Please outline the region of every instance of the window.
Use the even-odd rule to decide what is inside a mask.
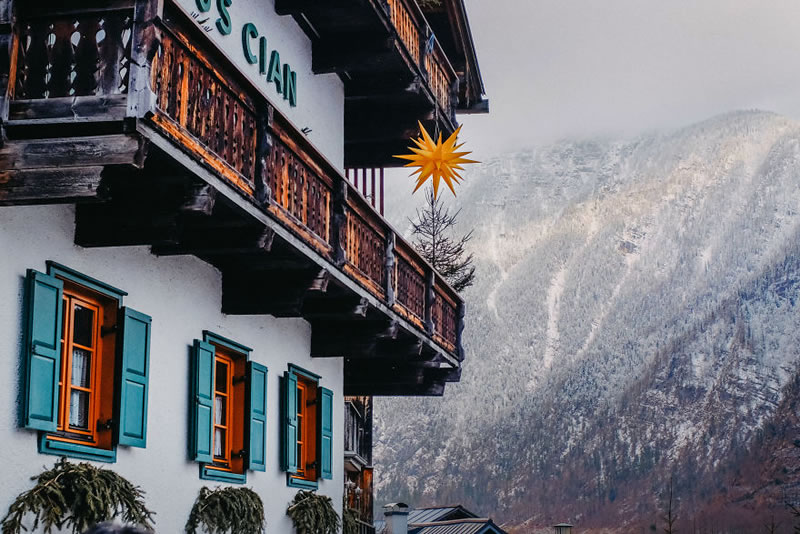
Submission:
[[[320,376],[290,364],[289,370],[285,373],[282,385],[283,412],[282,460],[283,468],[287,473],[287,483],[292,487],[316,488],[319,478],[332,479],[332,460],[333,394],[330,390],[318,386]]]
[[[105,461],[115,461],[115,445],[145,447],[149,359],[150,317],[120,305],[126,293],[54,262],[48,262],[48,275],[29,269],[26,292],[27,320],[25,335],[26,358],[24,390],[24,427],[40,431],[39,452]]]
[[[246,470],[265,471],[267,368],[249,360],[251,349],[233,341],[209,332],[204,332],[203,340],[195,340],[193,350],[193,366],[190,456],[192,460],[200,463],[200,477],[206,479],[242,483],[246,482]]]
[[[303,376],[298,376],[297,385],[297,469],[295,478],[306,480],[316,480],[316,445],[313,438],[316,434],[316,383]]]
[[[111,426],[103,421],[112,421],[113,379],[113,343],[104,343],[101,333],[104,323],[110,331],[116,320],[117,301],[97,295],[74,283],[65,282],[62,301],[61,364],[58,399],[59,403],[57,437],[66,441],[74,440],[110,449]],[[107,375],[112,379],[102,380],[104,366]]]

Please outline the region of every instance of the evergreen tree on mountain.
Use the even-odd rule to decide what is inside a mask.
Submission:
[[[472,237],[472,231],[459,238],[452,236],[453,229],[460,211],[451,214],[449,208],[445,206],[441,199],[435,196],[433,190],[429,188],[425,191],[426,197],[426,205],[421,209],[417,209],[416,220],[410,220],[413,228],[414,244],[420,253],[447,281],[458,293],[474,284],[475,268],[473,264],[473,255],[466,252],[466,245]]]

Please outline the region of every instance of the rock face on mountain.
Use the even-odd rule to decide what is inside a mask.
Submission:
[[[566,519],[584,527],[616,527],[621,532],[662,531],[667,489],[673,479],[676,515],[685,532],[733,529],[762,532],[772,514],[786,529],[791,522],[784,502],[800,502],[800,122],[761,112],[736,112],[670,133],[648,135],[634,140],[565,142],[489,161],[470,173],[454,204],[461,209],[461,231],[476,229],[470,246],[478,269],[477,283],[465,292],[468,310],[465,338],[467,358],[461,383],[448,386],[443,399],[379,399],[376,405],[376,451],[378,502],[402,500],[419,505],[461,503],[525,533]]]

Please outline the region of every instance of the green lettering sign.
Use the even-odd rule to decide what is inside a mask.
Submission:
[[[297,81],[296,73],[291,69],[289,64],[285,64],[283,67],[283,78],[284,82],[283,84],[284,88],[283,95],[285,100],[288,100],[291,107],[296,107],[297,102],[296,89],[296,79]]]
[[[273,50],[271,56],[266,80],[268,84],[271,83],[275,83],[278,94],[283,94],[283,80],[281,70],[280,56],[277,50]]]
[[[208,12],[211,8],[211,0],[196,0],[196,5],[198,10],[202,13]]]
[[[249,64],[254,64],[259,60],[252,52],[250,45],[250,39],[258,37],[258,32],[254,24],[250,23],[246,23],[242,29],[242,45],[245,58]],[[262,38],[262,40],[266,38]]]
[[[221,34],[228,35],[232,32],[232,23],[230,15],[227,8],[232,6],[232,0],[217,0],[217,8],[220,15],[216,22],[216,25]]]

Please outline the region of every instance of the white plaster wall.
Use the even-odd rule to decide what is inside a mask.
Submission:
[[[153,317],[152,329],[147,449],[119,447],[116,464],[99,464],[113,469],[147,491],[147,506],[156,512],[156,532],[180,534],[200,487],[221,485],[200,479],[198,465],[187,460],[189,364],[189,347],[205,328],[254,348],[251,359],[268,366],[268,405],[267,472],[248,472],[246,485],[258,492],[265,504],[267,533],[290,533],[294,531],[285,510],[297,490],[286,486],[285,474],[279,469],[279,380],[290,361],[322,376],[321,384],[334,391],[334,479],[320,481],[319,492],[329,496],[341,515],[343,484],[343,360],[310,358],[310,324],[300,319],[279,319],[269,316],[228,316],[221,313],[221,275],[216,269],[193,257],[160,258],[150,254],[147,247],[84,249],[74,245],[74,206],[51,206],[43,207],[0,207],[0,390],[0,442],[4,451],[0,467],[0,518],[17,495],[32,486],[30,477],[53,464],[57,457],[37,453],[37,433],[19,428],[17,422],[24,277],[27,267],[45,272],[48,258],[129,292],[123,303]]]
[[[315,147],[339,169],[343,169],[344,145],[344,85],[336,74],[315,75],[312,71],[312,50],[311,41],[291,16],[278,16],[274,8],[274,0],[233,0],[229,9],[233,30],[229,35],[221,35],[214,23],[219,17],[215,1],[210,11],[199,16],[197,20],[209,19],[205,25],[211,27],[206,35],[261,91],[267,99],[300,129],[308,127],[312,129],[308,137]],[[289,63],[297,75],[297,106],[293,107],[276,92],[274,84],[267,84],[264,76],[260,75],[258,64],[249,64],[245,59],[242,47],[242,26],[251,21],[258,29],[259,35],[267,37],[269,54],[273,50],[279,50],[282,64]],[[176,0],[177,5],[189,15],[198,14],[195,0]],[[258,40],[253,38],[251,49],[258,56]]]

